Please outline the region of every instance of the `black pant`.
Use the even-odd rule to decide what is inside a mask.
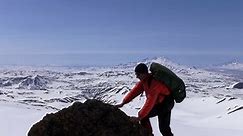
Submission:
[[[158,104],[156,104],[147,117],[145,117],[142,121],[141,119],[141,124],[146,126],[149,123],[150,126],[149,118],[151,117],[158,116],[159,127],[160,131],[163,136],[173,136],[173,132],[172,134],[170,126],[171,115],[171,111],[174,106],[174,101],[172,97],[171,96],[167,96],[162,103]]]

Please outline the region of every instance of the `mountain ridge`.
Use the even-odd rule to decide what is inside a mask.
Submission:
[[[72,103],[74,101],[83,101],[87,99],[100,99],[108,101],[112,103],[116,103],[136,84],[137,80],[134,74],[134,67],[139,63],[144,63],[149,66],[152,62],[157,62],[168,67],[184,80],[187,87],[188,97],[212,95],[218,97],[223,97],[229,95],[233,97],[237,95],[231,91],[231,85],[238,81],[232,77],[226,76],[220,73],[205,70],[197,68],[197,69],[181,65],[174,62],[163,57],[150,58],[136,62],[110,67],[92,67],[69,69],[58,70],[52,69],[36,69],[32,68],[28,69],[4,70],[0,73],[0,78],[1,100],[17,103],[23,103],[30,106],[38,106],[46,108],[50,108],[59,109],[65,105]],[[3,85],[6,81],[12,81],[7,84]]]

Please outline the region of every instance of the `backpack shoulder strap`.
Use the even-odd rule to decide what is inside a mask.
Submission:
[[[147,82],[148,84],[149,89],[150,87],[153,79],[154,79],[152,75],[150,75]]]

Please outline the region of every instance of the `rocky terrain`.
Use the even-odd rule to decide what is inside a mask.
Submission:
[[[88,100],[84,103],[76,102],[71,106],[61,110],[56,113],[48,114],[40,121],[32,126],[32,127],[28,133],[28,136],[126,136],[130,135],[135,136],[148,136],[148,134],[144,128],[137,123],[131,122],[129,117],[123,112],[114,106],[107,104],[97,100]]]

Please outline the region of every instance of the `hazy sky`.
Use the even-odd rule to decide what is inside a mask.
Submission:
[[[210,56],[218,56],[219,58],[214,57],[215,61],[228,61],[232,59],[243,60],[243,0],[0,0],[0,64],[42,64],[79,65],[88,63],[93,64],[107,64],[109,63],[131,61],[148,57],[159,56],[168,56],[178,60],[182,63],[211,62],[212,60]],[[190,60],[194,55],[199,56],[204,56],[204,61],[200,57]]]

